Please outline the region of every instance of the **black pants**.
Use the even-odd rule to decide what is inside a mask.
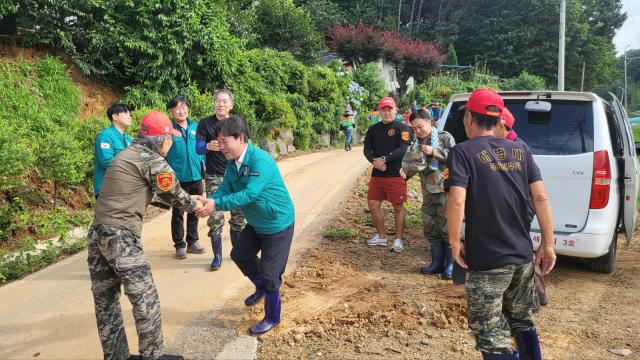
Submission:
[[[231,258],[236,264],[245,276],[250,277],[259,276],[263,283],[264,289],[269,293],[273,293],[279,290],[288,259],[294,232],[294,224],[277,233],[267,235],[257,234],[252,226],[247,224],[231,251]],[[256,256],[261,251],[261,257]]]
[[[172,207],[171,231],[175,249],[176,248],[183,248],[186,246],[184,240],[184,211],[179,208]],[[198,233],[198,217],[193,213],[187,213],[187,228],[186,243],[190,245],[198,241],[199,238]],[[203,191],[202,180],[190,182],[181,182],[180,185],[189,195],[202,195]]]

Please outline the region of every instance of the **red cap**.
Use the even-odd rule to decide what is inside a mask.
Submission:
[[[148,112],[142,119],[139,134],[149,136],[161,136],[172,135],[181,136],[182,134],[178,131],[173,128],[173,124],[166,114],[159,112]]]
[[[501,120],[502,124],[503,124],[510,129],[512,129],[514,125],[515,121],[514,117],[507,107],[502,108],[501,116]]]
[[[379,110],[386,107],[391,107],[395,108],[396,106],[396,104],[393,98],[389,97],[383,97],[380,101],[378,105],[378,108]]]
[[[465,106],[461,107],[460,110],[469,110],[476,113],[496,117],[500,117],[501,112],[504,107],[504,102],[501,96],[493,90],[489,88],[481,88],[473,91],[470,96]],[[499,107],[500,111],[496,112],[486,109],[491,106]]]

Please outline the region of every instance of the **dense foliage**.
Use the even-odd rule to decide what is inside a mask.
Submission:
[[[445,47],[452,43],[456,51],[458,63],[466,65],[485,62],[492,72],[503,78],[513,77],[524,71],[542,76],[548,85],[557,84],[557,67],[559,8],[559,0],[498,1],[494,0],[430,0],[410,1],[406,0],[384,1],[338,0],[325,1],[309,0],[299,0],[299,3],[315,13],[330,11],[339,19],[345,18],[353,25],[361,21],[368,25],[416,37],[421,40],[438,42]],[[617,76],[615,51],[612,40],[616,30],[620,28],[626,17],[622,12],[622,0],[568,0],[566,20],[566,52],[565,89],[579,91],[583,61],[586,65],[585,90],[592,90],[609,83]],[[326,26],[316,21],[318,27]],[[344,25],[343,21],[335,21],[340,25]]]

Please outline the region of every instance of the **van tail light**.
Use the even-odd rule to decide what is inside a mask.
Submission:
[[[592,185],[590,203],[590,209],[601,209],[607,206],[609,198],[611,179],[611,171],[608,153],[606,150],[603,150],[594,152],[593,169]]]

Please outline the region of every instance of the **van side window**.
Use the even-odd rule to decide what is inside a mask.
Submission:
[[[468,140],[464,127],[463,121],[464,115],[464,111],[457,110],[466,103],[460,101],[454,103],[450,109],[448,116],[445,123],[444,130],[450,133],[454,138],[456,145],[464,141]]]
[[[614,155],[617,157],[623,157],[623,146],[624,146],[621,132],[616,122],[612,109],[609,105],[605,105],[605,110],[610,137]]]

